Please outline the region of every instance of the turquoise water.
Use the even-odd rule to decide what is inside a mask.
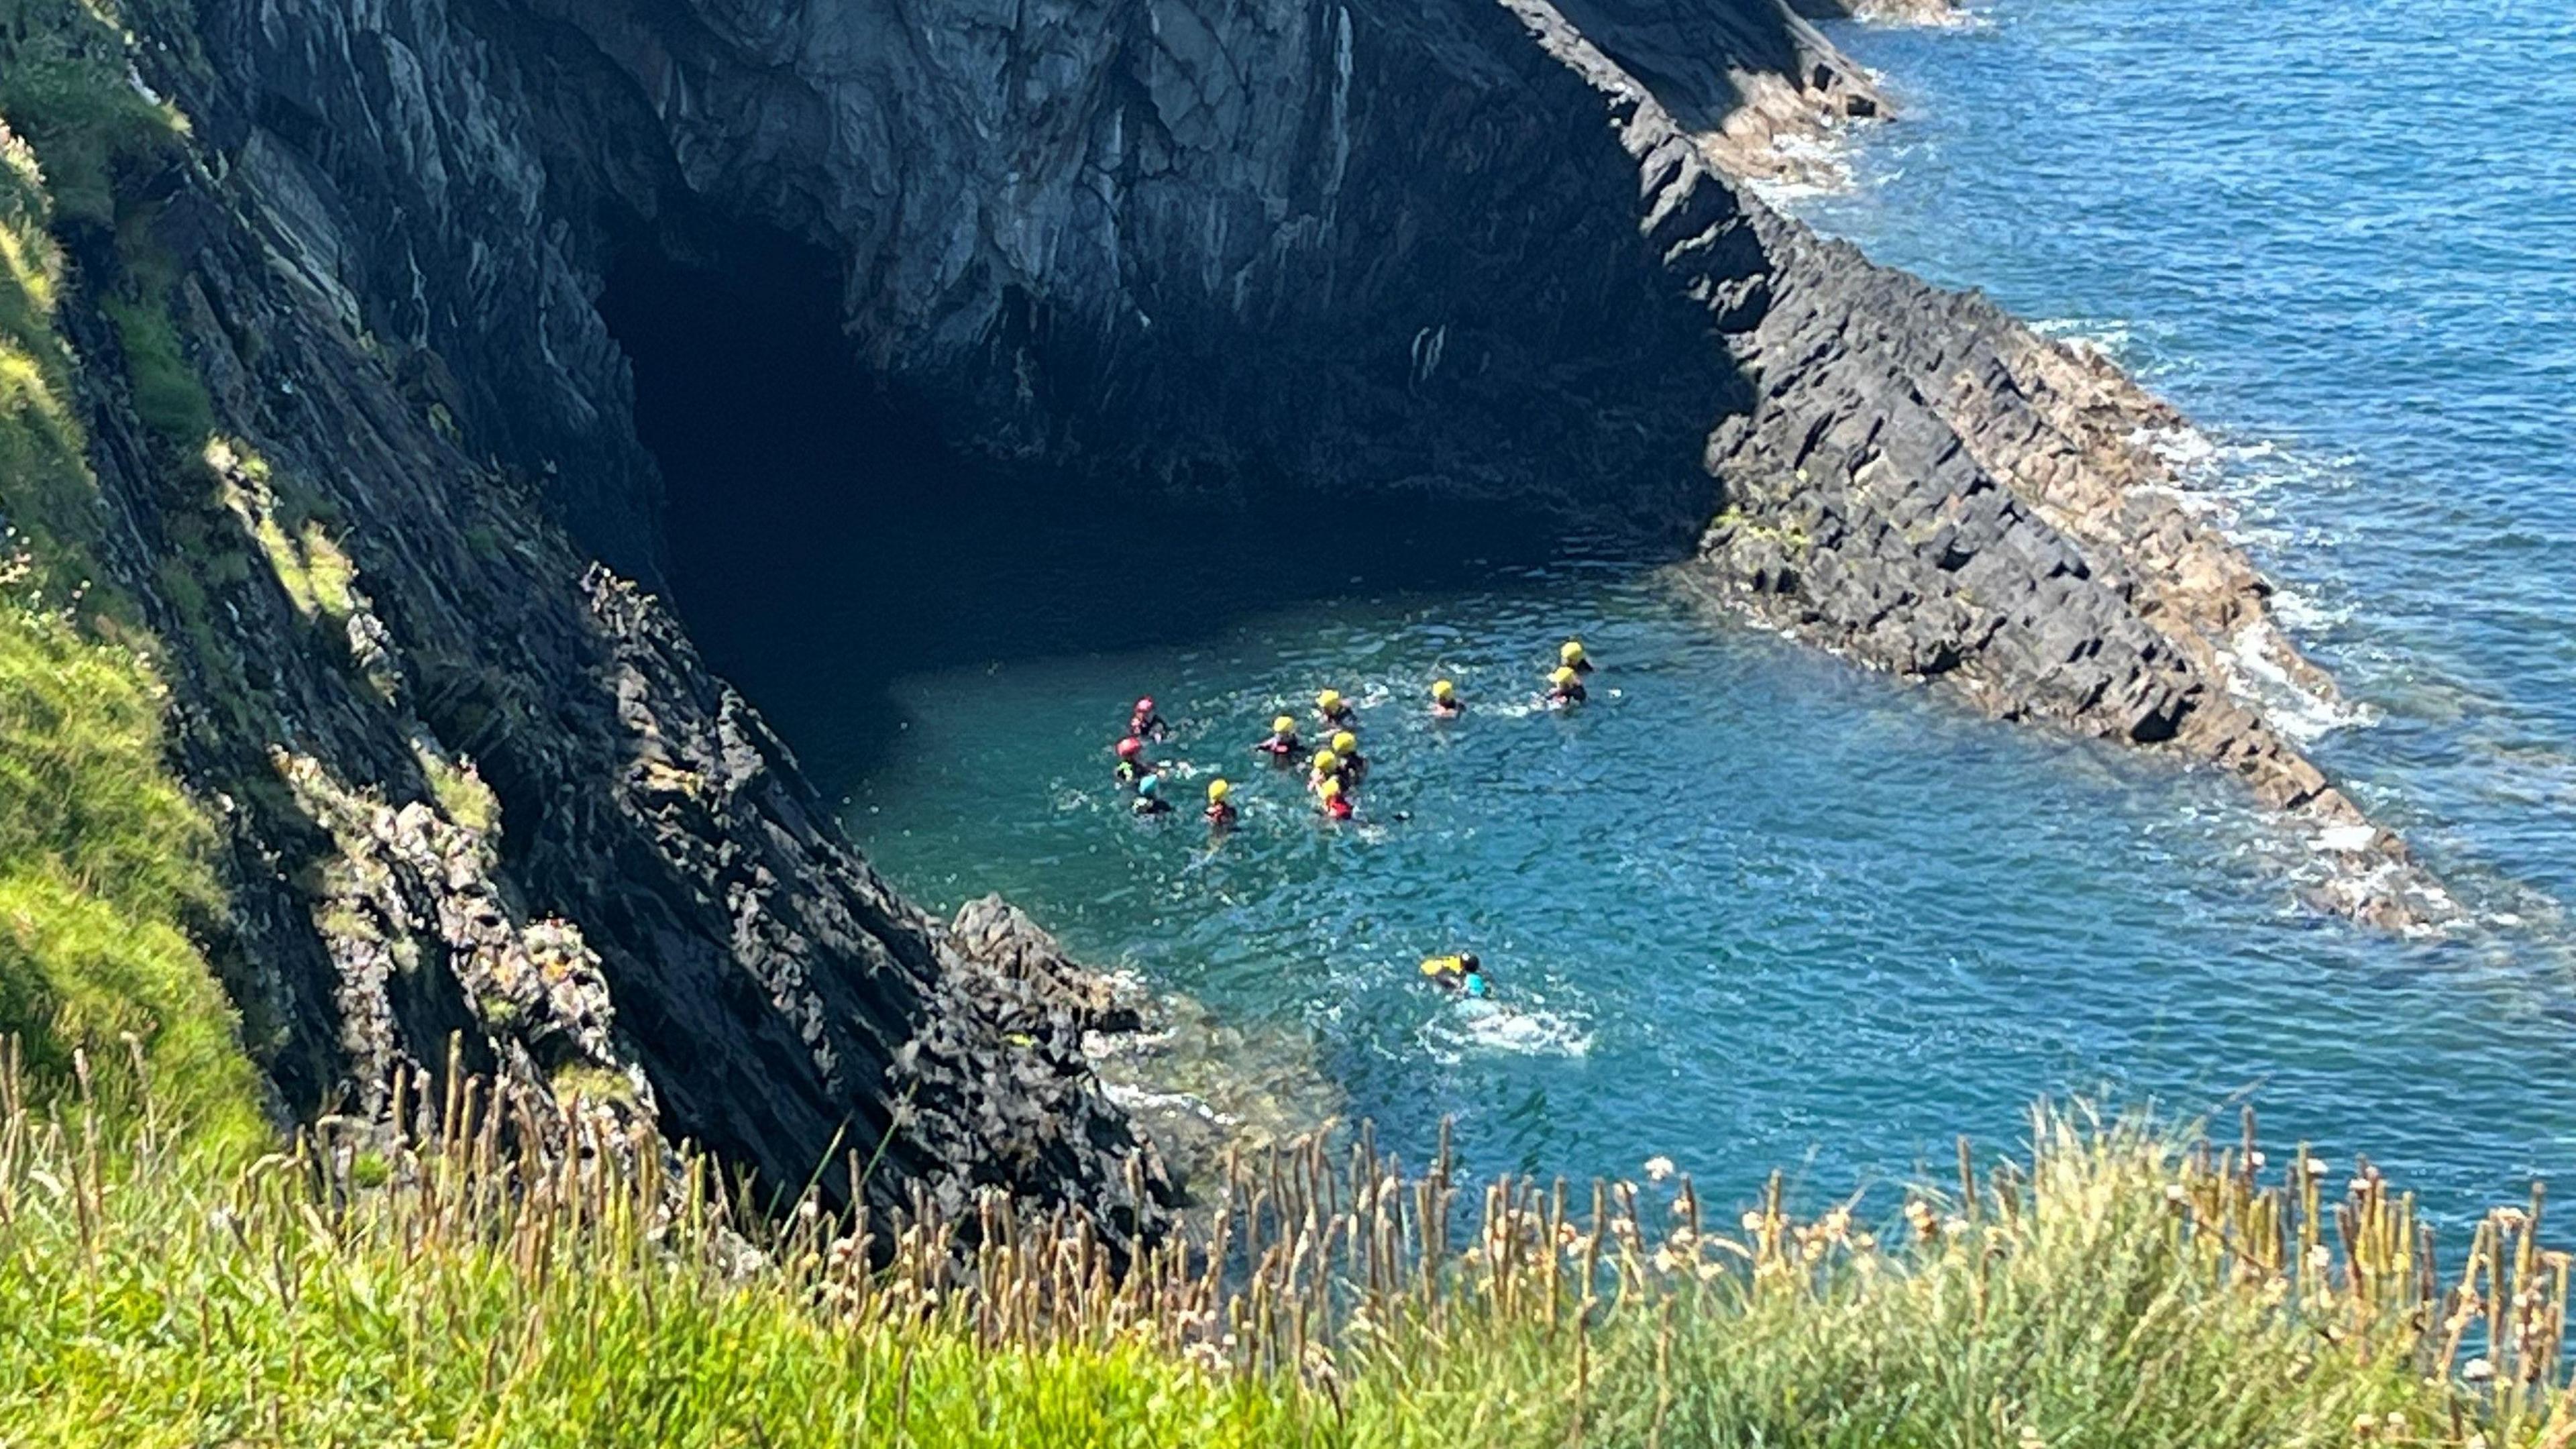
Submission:
[[[1908,119],[1869,138],[1852,191],[1799,206],[1820,227],[1859,239],[1875,257],[1952,285],[1979,285],[2022,315],[2098,341],[2194,417],[2214,445],[2204,483],[2234,509],[2233,531],[2289,591],[2283,611],[2305,645],[2366,706],[2368,727],[2335,732],[2317,750],[2369,806],[2497,911],[2576,899],[2576,689],[2576,153],[2540,119],[2576,103],[2576,9],[2532,0],[2434,0],[2390,7],[2320,0],[2022,0],[1990,7],[1970,34],[1841,28],[1836,37],[1889,77]]]
[[[2576,890],[2576,689],[2569,414],[2576,173],[2550,119],[2576,98],[2576,28],[2539,4],[2353,6],[2338,0],[2021,0],[1965,33],[1846,32],[1852,50],[1890,72],[1911,116],[1863,139],[1856,191],[1799,205],[1883,259],[1991,290],[2020,312],[2105,341],[2207,426],[2201,484],[2292,592],[2289,621],[2355,701],[2315,749],[2454,883],[2485,923],[2455,940],[2406,942],[2307,914],[2295,902],[2304,855],[2219,780],[2100,747],[1986,723],[1945,700],[1702,614],[1667,579],[1616,563],[1507,567],[1416,591],[1367,582],[1248,612],[1224,569],[1192,571],[1105,615],[1045,555],[1016,559],[1011,585],[918,618],[943,663],[855,681],[805,662],[732,663],[849,807],[854,833],[895,881],[938,905],[1005,890],[1094,960],[1126,964],[1246,1018],[1307,1032],[1360,1111],[1417,1154],[1445,1115],[1477,1167],[1628,1174],[1657,1152],[1733,1194],[1780,1165],[1816,1195],[1884,1182],[1946,1159],[1953,1132],[2005,1145],[2032,1099],[2073,1092],[2227,1117],[2250,1099],[2276,1140],[2305,1135],[2338,1160],[2364,1150],[2455,1213],[2568,1164],[2576,1130],[2576,999],[2552,902]],[[1374,771],[1356,825],[1328,828],[1246,751],[1273,712],[1330,683],[1362,699]],[[1140,691],[1174,720],[1182,812],[1139,823],[1108,785],[1108,744]],[[1527,709],[1542,664],[1570,631],[1602,659],[1593,704],[1567,717]],[[1487,1013],[1445,1004],[1415,977],[1420,955],[1464,946],[1484,954],[1500,990]],[[1193,804],[1211,770],[1243,781],[1244,826],[1212,847]],[[1466,720],[1435,724],[1419,698],[1445,672],[1476,701]],[[1274,539],[1247,527],[1210,551],[1261,554]]]

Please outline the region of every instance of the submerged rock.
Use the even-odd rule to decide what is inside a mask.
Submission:
[[[1178,1197],[1216,1180],[1229,1150],[1259,1151],[1331,1130],[1343,1116],[1343,1094],[1320,1070],[1312,1038],[1291,1029],[1230,1023],[1193,998],[1155,991],[1133,975],[1098,972],[1074,963],[1055,939],[1024,913],[995,894],[965,905],[950,927],[948,942],[970,969],[992,973],[1031,1011],[1081,1030],[1083,1050],[1109,1098],[1121,1107],[1169,1168]]]

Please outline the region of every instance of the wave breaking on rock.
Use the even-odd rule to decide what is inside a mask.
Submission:
[[[2329,868],[2309,889],[2319,906],[2377,926],[2420,930],[2457,915],[2451,897],[2303,753],[2266,704],[2278,692],[2332,702],[2335,687],[2272,620],[2269,581],[2188,498],[2159,441],[2188,431],[2187,420],[2092,347],[2045,337],[1980,294],[1938,288],[1773,210],[1727,162],[1742,149],[1686,127],[1651,87],[1543,0],[1506,0],[1545,48],[1601,92],[1640,171],[1645,231],[1691,297],[1702,301],[1751,388],[1751,405],[1717,422],[1704,461],[1724,489],[1724,509],[1702,538],[1694,573],[1703,588],[1770,626],[1876,668],[1947,684],[1990,713],[2180,753],[2225,769],[2309,831]],[[1812,74],[1859,74],[1846,60],[1817,56]]]

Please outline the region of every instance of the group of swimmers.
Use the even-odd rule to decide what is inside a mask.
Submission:
[[[1354,818],[1356,793],[1371,766],[1359,748],[1357,710],[1338,690],[1325,688],[1315,697],[1315,711],[1326,741],[1307,761],[1306,785],[1326,819],[1338,822]],[[1163,793],[1161,772],[1147,756],[1147,744],[1168,738],[1170,728],[1149,696],[1135,701],[1126,732],[1115,747],[1114,779],[1132,793],[1134,814],[1148,816],[1170,813],[1175,808]],[[1540,703],[1559,711],[1582,704],[1589,697],[1582,678],[1594,669],[1579,639],[1563,642]],[[1479,958],[1471,952],[1427,958],[1420,965],[1424,976],[1447,993],[1469,998],[1483,998],[1489,989]],[[1283,713],[1273,720],[1270,734],[1250,748],[1278,767],[1291,768],[1305,749],[1296,717]],[[1229,831],[1239,819],[1232,781],[1220,776],[1207,783],[1204,818],[1214,835]],[[1435,721],[1462,718],[1467,706],[1453,682],[1443,677],[1431,685],[1428,710]]]
[[[1359,750],[1357,709],[1337,690],[1326,687],[1315,698],[1315,712],[1327,739],[1308,761],[1307,787],[1325,818],[1340,822],[1354,817],[1356,793],[1369,770],[1370,762]],[[1126,733],[1115,746],[1114,779],[1133,794],[1133,812],[1141,816],[1166,814],[1175,807],[1164,797],[1160,772],[1147,756],[1147,743],[1168,738],[1169,728],[1150,696],[1135,701]],[[1541,702],[1550,709],[1566,709],[1583,703],[1588,696],[1582,677],[1594,669],[1579,639],[1563,642]],[[1270,734],[1251,748],[1278,766],[1290,766],[1304,750],[1296,717],[1283,713],[1273,720]],[[1239,818],[1231,780],[1219,776],[1208,783],[1203,817],[1213,832],[1229,831]],[[1465,714],[1466,706],[1453,681],[1443,677],[1430,686],[1429,710],[1435,720],[1454,720]]]

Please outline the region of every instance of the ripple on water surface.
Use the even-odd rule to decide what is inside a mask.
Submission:
[[[2199,481],[2287,594],[2284,617],[2377,723],[2321,741],[2319,758],[2488,911],[2531,918],[2576,895],[2576,751],[2576,461],[2576,151],[2526,119],[2576,106],[2576,10],[2536,0],[2435,0],[2391,7],[2330,0],[2000,0],[1974,36],[1845,27],[1836,37],[1892,79],[1907,120],[1868,134],[1848,193],[1801,198],[1801,213],[1885,260],[1950,284],[1983,286],[2016,311],[2096,339],[2184,407],[2217,442]]]
[[[2206,1112],[2250,1089],[2278,1132],[2371,1151],[2456,1205],[2514,1187],[2576,1124],[2565,1103],[2567,1019],[2541,983],[2468,947],[2404,943],[2302,913],[2276,864],[2299,848],[2247,811],[2224,780],[1971,717],[1937,698],[1752,631],[1719,628],[1658,577],[1604,566],[1514,573],[1479,591],[1342,598],[1257,618],[1193,644],[947,670],[894,681],[905,728],[855,797],[853,828],[894,879],[945,906],[993,888],[1018,898],[1092,959],[1125,963],[1237,1013],[1304,1025],[1360,1110],[1418,1155],[1445,1114],[1477,1167],[1623,1173],[1660,1151],[1726,1190],[1747,1190],[1775,1164],[1833,1192],[1939,1159],[1954,1131],[2005,1143],[2032,1099],[2079,1089]],[[1326,683],[1361,701],[1371,774],[1356,827],[1330,828],[1247,746]],[[1109,744],[1140,689],[1174,721],[1175,816],[1140,823],[1108,780]],[[1564,717],[1527,708],[1542,665],[1569,628],[1603,661],[1588,707]],[[1500,987],[1488,1008],[1443,1002],[1413,969],[1422,954],[1464,947],[1482,952]],[[1238,780],[1242,827],[1212,847],[1192,808],[1215,772]],[[1442,673],[1474,701],[1464,720],[1432,721],[1421,700]],[[2508,1119],[2463,1104],[2533,1101]]]
[[[1129,962],[1232,1011],[1307,1028],[1355,1101],[1418,1155],[1445,1113],[1480,1168],[1629,1172],[1656,1151],[1738,1193],[1780,1164],[1825,1193],[1943,1159],[1953,1131],[2006,1142],[2031,1098],[2089,1088],[2199,1113],[2252,1094],[2274,1137],[2311,1136],[2336,1156],[2368,1150],[2452,1213],[2569,1162],[2575,1005],[2552,900],[2576,894],[2576,592],[2573,588],[2576,172],[2550,117],[2576,106],[2576,12],[2517,0],[2366,6],[2339,0],[2006,0],[1976,32],[1844,31],[1903,91],[1909,119],[1866,137],[1855,192],[1800,204],[1877,255],[2103,341],[2204,425],[2203,489],[2289,592],[2282,616],[2343,682],[2369,726],[2326,734],[2319,755],[2489,913],[2529,924],[2477,942],[2407,943],[2301,913],[2283,876],[2302,858],[2219,779],[1987,722],[1757,633],[1711,629],[1655,581],[1612,568],[1498,576],[1481,590],[1349,597],[1243,620],[1189,644],[917,674],[892,685],[907,725],[880,754],[799,729],[808,758],[871,758],[852,823],[897,881],[943,903],[1006,889],[1095,959]],[[1374,776],[1359,829],[1323,830],[1245,751],[1271,714],[1328,681],[1364,697]],[[1107,739],[1144,688],[1182,725],[1170,755],[1244,780],[1245,826],[1213,852],[1191,816],[1139,826],[1106,784]],[[1507,711],[1569,626],[1603,658],[1594,704],[1572,719]],[[1487,956],[1501,997],[1472,1016],[1432,998],[1412,968],[1426,951],[1467,945]],[[1414,705],[1435,669],[1453,673],[1478,703],[1468,720],[1437,728]],[[885,708],[872,679],[848,691],[852,716]]]

